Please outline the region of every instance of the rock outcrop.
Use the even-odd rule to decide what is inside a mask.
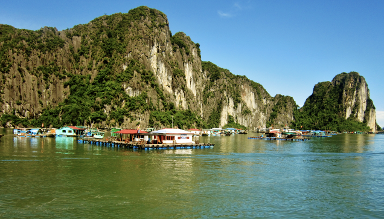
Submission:
[[[351,127],[351,122],[355,121],[367,126],[372,132],[376,132],[376,116],[375,107],[370,97],[368,86],[364,78],[356,72],[352,72],[348,73],[342,73],[335,76],[331,82],[322,82],[315,85],[313,93],[306,101],[302,109],[309,122],[309,116],[315,119],[311,122],[321,124],[326,127],[335,127],[339,126],[341,130],[348,128],[346,124],[342,129],[340,126],[345,121],[349,121]]]

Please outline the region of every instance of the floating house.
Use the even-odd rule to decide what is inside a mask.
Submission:
[[[163,129],[151,132],[151,134],[153,134],[154,139],[156,139],[158,143],[167,144],[194,144],[192,138],[194,134],[194,133],[179,129],[178,129],[167,128]]]
[[[23,128],[19,129],[14,129],[13,131],[14,135],[22,137],[54,137],[55,135],[55,130],[57,129],[41,128]]]
[[[22,137],[37,137],[41,136],[38,134],[40,133],[39,130],[41,129],[37,128],[23,128],[19,129],[14,129],[13,132],[15,135]]]
[[[134,141],[138,142],[139,141],[149,141],[148,132],[142,130],[134,129],[122,129],[124,130],[117,131],[114,133],[118,134],[117,139],[121,141],[131,142]]]

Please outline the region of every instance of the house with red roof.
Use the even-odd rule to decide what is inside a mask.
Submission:
[[[118,138],[119,140],[132,141],[140,141],[145,140],[143,141],[148,141],[148,132],[142,130],[136,129],[122,129],[124,130],[119,130],[121,131],[113,132],[120,135]]]

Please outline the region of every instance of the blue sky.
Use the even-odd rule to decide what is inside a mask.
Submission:
[[[272,96],[279,94],[292,96],[298,105],[302,106],[308,96],[312,94],[314,85],[319,82],[332,80],[334,76],[342,72],[356,71],[366,78],[370,91],[370,95],[376,107],[378,124],[384,127],[384,99],[381,95],[384,89],[384,0],[264,0],[214,1],[210,0],[176,1],[135,0],[85,1],[52,1],[42,0],[38,1],[14,0],[12,1],[3,1],[0,10],[0,23],[31,30],[37,30],[44,26],[55,27],[59,30],[70,28],[78,24],[85,24],[97,17],[121,12],[126,14],[130,9],[143,5],[160,10],[167,15],[172,33],[182,31],[191,37],[192,41],[201,45],[202,60],[210,61],[223,68],[230,70],[233,74],[246,76],[250,79],[261,84]]]

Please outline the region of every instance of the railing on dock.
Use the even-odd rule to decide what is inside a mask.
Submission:
[[[119,147],[137,149],[142,149],[146,150],[153,149],[191,149],[206,148],[210,148],[214,147],[214,144],[210,143],[200,143],[180,144],[176,143],[172,144],[149,144],[143,141],[132,142],[124,141],[107,140],[99,139],[80,139],[79,138],[78,143],[85,143],[97,145],[102,146],[115,147]]]

